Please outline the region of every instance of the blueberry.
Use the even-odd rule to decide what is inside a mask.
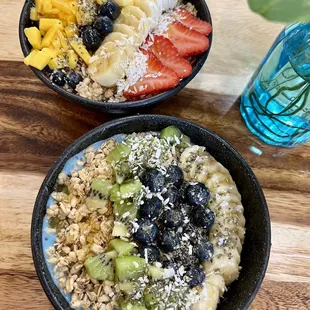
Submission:
[[[180,208],[185,216],[190,216],[192,211],[193,207],[187,204],[182,204],[180,207]]]
[[[109,1],[104,3],[99,9],[99,13],[100,15],[109,17],[113,21],[117,19],[117,18],[120,14],[120,8],[116,2],[109,0]]]
[[[214,253],[214,249],[212,243],[208,241],[203,240],[195,247],[194,252],[196,256],[200,261],[209,260],[213,257]]]
[[[165,180],[163,175],[159,170],[155,169],[148,169],[143,173],[142,177],[142,181],[143,185],[147,186],[151,192],[158,192],[162,190],[164,186]]]
[[[203,283],[205,279],[205,274],[201,266],[191,266],[187,272],[186,274],[188,279],[187,278],[188,285],[192,288],[197,286]]]
[[[209,209],[205,207],[199,206],[200,207],[195,207],[192,211],[192,219],[194,224],[199,227],[206,228],[208,229],[209,228],[213,225],[215,220],[215,216],[213,212]]]
[[[166,201],[168,198],[168,203],[169,203],[176,206],[177,205],[179,204],[181,198],[180,195],[179,191],[176,187],[172,186],[171,186],[167,188],[166,192],[163,193],[163,197]]]
[[[167,172],[166,179],[169,184],[173,184],[174,186],[179,187],[181,186],[184,180],[184,177],[183,172],[181,168],[175,165],[169,165]]]
[[[175,250],[179,247],[181,241],[179,233],[176,232],[172,230],[164,229],[160,236],[160,238],[159,245],[162,250],[163,251],[167,253],[171,252]]]
[[[83,81],[83,80],[82,76],[78,73],[74,72],[71,72],[68,77],[67,80],[69,86],[73,89],[75,89],[78,84]]]
[[[163,223],[164,226],[170,228],[181,227],[184,221],[184,217],[181,211],[179,210],[173,210],[171,209],[169,210],[164,211],[161,217],[161,219]]]
[[[149,263],[151,262],[155,262],[160,260],[160,253],[159,249],[155,246],[141,245],[139,248],[139,252],[141,256],[141,257],[145,258],[146,254]]]
[[[181,186],[179,190],[180,195],[182,200],[185,201],[186,201],[186,194],[187,188],[188,188],[190,184],[188,182],[184,182]]]
[[[139,228],[138,229],[135,233],[134,236],[136,240],[142,243],[144,243],[146,244],[154,242],[158,235],[158,228],[157,224],[147,219],[146,220],[142,220],[138,221]]]
[[[82,32],[82,36],[83,42],[85,46],[88,50],[94,51],[98,49],[101,44],[101,37],[99,33],[96,29],[91,26],[85,26]]]
[[[209,201],[210,197],[210,193],[208,189],[203,183],[197,182],[198,183],[190,184],[186,189],[186,194],[185,192],[187,202],[191,205],[196,206],[200,206],[204,205]]]
[[[100,16],[98,17],[97,17],[94,23],[94,28],[98,31],[101,36],[105,36],[110,33],[113,32],[113,23],[111,19],[109,17],[105,16]]]
[[[162,203],[160,199],[156,197],[152,197],[152,198],[144,200],[144,204],[140,206],[140,216],[144,218],[147,218],[156,219],[159,215],[161,211],[162,205]]]
[[[54,70],[52,74],[51,75],[51,81],[55,84],[59,86],[64,86],[66,82],[66,76],[64,72],[58,70]]]

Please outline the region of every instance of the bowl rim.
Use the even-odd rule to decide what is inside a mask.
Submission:
[[[107,111],[111,110],[117,112],[115,113],[124,111],[129,112],[141,108],[150,107],[179,93],[199,72],[205,63],[209,55],[212,45],[214,28],[208,37],[209,41],[209,48],[202,54],[197,56],[200,57],[193,67],[193,70],[190,76],[181,80],[179,84],[175,87],[157,95],[147,98],[135,101],[131,101],[120,103],[97,101],[88,99],[67,91],[63,88],[51,82],[49,78],[44,73],[44,72],[33,67],[29,66],[36,76],[48,87],[69,101],[78,103],[87,107],[91,107]],[[24,33],[24,29],[26,24],[26,19],[27,13],[30,9],[33,3],[33,0],[26,0],[21,11],[19,22],[19,39],[21,48],[25,58],[30,52],[29,44]],[[203,14],[208,22],[213,26],[210,11],[207,4],[204,0],[200,1],[203,8]]]
[[[270,255],[271,243],[271,225],[268,207],[261,187],[253,171],[243,157],[227,142],[212,131],[204,127],[187,120],[175,117],[152,114],[146,114],[142,115],[135,115],[113,120],[105,123],[93,129],[82,136],[70,145],[58,158],[50,168],[39,190],[35,203],[32,216],[31,229],[31,246],[34,265],[41,284],[48,298],[56,310],[71,310],[62,294],[58,298],[52,291],[56,289],[59,290],[53,281],[47,267],[44,257],[44,252],[42,242],[42,228],[43,220],[40,221],[38,215],[45,210],[41,205],[46,206],[47,199],[43,198],[46,195],[50,196],[49,185],[55,185],[55,173],[58,177],[59,172],[56,173],[66,162],[70,158],[79,152],[78,147],[86,142],[93,136],[104,132],[110,128],[113,128],[128,122],[150,121],[155,120],[167,122],[177,122],[187,127],[194,127],[205,134],[213,136],[216,139],[226,148],[230,151],[235,158],[239,161],[250,176],[260,200],[266,223],[265,232],[265,239],[264,260],[260,267],[260,272],[255,285],[252,290],[243,300],[244,309],[248,309],[258,292],[264,279],[268,264]]]

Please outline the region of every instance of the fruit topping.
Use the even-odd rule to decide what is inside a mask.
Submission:
[[[136,179],[130,179],[128,180],[127,180],[120,185],[120,190],[121,198],[127,198],[132,197],[141,190],[141,188],[142,184],[141,184],[140,180]]]
[[[122,159],[128,156],[131,150],[130,147],[123,143],[120,143],[110,152],[107,158],[108,161],[113,164],[118,162]]]
[[[159,249],[155,246],[149,245],[141,245],[139,248],[139,252],[142,258],[145,258],[148,263],[150,263],[155,262],[160,260],[160,253]]]
[[[176,21],[169,25],[168,30],[166,34],[168,38],[174,45],[177,49],[179,53],[182,57],[194,56],[202,53],[209,48],[209,39],[202,34],[185,26],[181,22]]]
[[[190,183],[186,189],[186,194],[185,192],[187,202],[191,205],[195,206],[199,206],[207,204],[210,198],[210,193],[208,189],[203,183],[199,182],[195,183]]]
[[[164,211],[162,215],[161,214],[161,219],[164,226],[170,228],[176,228],[181,227],[184,221],[184,217],[181,211],[176,209],[170,209],[165,211]]]
[[[118,4],[114,1],[110,0],[101,5],[101,6],[99,9],[99,14],[104,17],[108,17],[109,19],[113,21],[117,19],[120,14],[120,8]]]
[[[163,64],[163,65],[172,70],[177,74],[180,79],[188,77],[192,72],[192,66],[189,61],[181,57],[177,49],[171,41],[163,36],[155,36],[153,43],[150,47],[150,49],[155,55]]]
[[[158,192],[162,190],[164,186],[165,182],[165,180],[164,176],[162,172],[156,169],[151,168],[151,169],[146,169],[142,176],[142,182],[144,186],[148,187],[151,192]]]
[[[117,219],[120,220],[126,221],[127,220],[134,220],[136,217],[138,212],[138,208],[137,207],[134,203],[125,201],[117,201],[119,202],[115,202],[113,206],[113,211]]]
[[[176,14],[179,16],[179,21],[183,24],[189,28],[198,32],[206,36],[207,36],[212,32],[212,28],[211,24],[198,18],[192,14],[187,10],[185,8],[179,7],[175,9]]]
[[[115,269],[116,275],[119,281],[131,280],[136,279],[144,275],[146,270],[146,261],[142,258],[135,256],[122,256],[124,257],[119,257],[115,259]]]
[[[176,250],[179,246],[181,241],[179,233],[173,230],[168,229],[164,229],[161,233],[160,236],[159,245],[162,251],[166,253],[172,252],[172,251]]]
[[[84,265],[89,276],[97,280],[114,280],[114,273],[115,259],[117,255],[116,251],[111,251],[109,252],[103,253],[96,256],[90,257],[84,262]]]
[[[214,249],[212,243],[209,241],[203,240],[195,247],[194,252],[197,257],[200,261],[209,260],[213,257],[214,251]]]
[[[111,19],[109,17],[105,16],[100,16],[96,18],[93,26],[98,32],[101,36],[102,37],[106,36],[107,35],[113,31],[113,23]]]
[[[181,132],[177,127],[173,126],[168,126],[161,131],[160,136],[161,139],[166,139],[166,140],[171,142],[172,143],[178,143],[182,137],[182,133]]]
[[[179,204],[180,200],[180,194],[178,189],[174,186],[170,186],[165,190],[164,191],[162,195],[166,202],[169,204],[176,206]]]
[[[59,86],[64,86],[66,82],[66,76],[64,72],[57,70],[55,70],[51,75],[51,79],[52,83],[53,83]]]
[[[155,266],[149,265],[148,268],[148,273],[152,279],[153,280],[159,280],[164,278],[165,274],[165,270],[163,268],[159,268]]]
[[[213,225],[215,220],[215,216],[213,212],[209,209],[205,207],[200,206],[196,206],[192,211],[192,217],[193,221],[196,226],[201,227],[208,229]]]
[[[145,199],[144,202],[140,207],[140,216],[144,218],[155,219],[159,216],[160,213],[162,208],[162,204],[161,200],[157,197],[151,197],[153,198]]]
[[[96,29],[91,26],[85,26],[82,32],[82,37],[83,43],[88,50],[94,51],[98,49],[101,44],[102,39],[101,38],[100,34],[97,29]]]
[[[158,235],[158,228],[157,224],[147,219],[143,220],[139,220],[138,223],[139,227],[135,233],[134,236],[136,240],[142,243],[149,244],[149,243],[153,243],[156,239]]]
[[[188,284],[191,288],[202,284],[204,282],[205,278],[205,274],[201,266],[191,266],[187,272],[186,275],[188,276],[186,276]]]
[[[117,252],[118,256],[122,256],[131,255],[135,247],[132,243],[127,242],[120,239],[114,239],[110,241],[110,246]]]
[[[183,172],[181,168],[175,165],[169,165],[167,169],[166,178],[167,183],[170,184],[175,185],[173,186],[179,187],[181,186],[184,180],[184,177]]]
[[[83,79],[81,75],[79,73],[75,72],[70,72],[69,76],[68,74],[67,82],[69,86],[73,89],[75,89],[78,84],[83,81]]]
[[[131,86],[128,90],[124,92],[124,96],[129,99],[146,95],[153,95],[158,93],[172,88],[176,86],[179,82],[179,78],[176,73],[172,70],[164,66],[160,60],[150,51],[142,51],[148,57],[147,64],[147,72],[135,85]]]
[[[113,226],[112,236],[115,237],[128,237],[129,235],[127,226],[123,223],[119,222],[114,222],[114,228]]]
[[[143,304],[130,302],[126,303],[127,302],[122,302],[121,305],[121,310],[147,310],[147,308],[145,308]]]

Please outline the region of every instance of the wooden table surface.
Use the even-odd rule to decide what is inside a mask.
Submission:
[[[262,287],[251,307],[252,310],[276,309],[303,310],[310,309],[310,144],[290,149],[271,147],[261,142],[247,130],[240,117],[238,97],[260,61],[283,26],[268,22],[248,10],[245,0],[208,0],[214,23],[214,41],[210,56],[201,73],[177,96],[146,112],[178,116],[193,121],[214,131],[233,145],[247,160],[256,174],[263,188],[267,199],[272,222],[272,249],[268,270]],[[41,183],[50,166],[69,144],[91,129],[115,117],[110,115],[95,112],[72,104],[63,99],[43,85],[23,63],[18,38],[18,19],[24,0],[0,0],[0,310],[23,309],[53,309],[42,289],[35,272],[31,256],[30,239],[30,224],[34,202]],[[251,150],[251,146],[258,148],[262,153],[256,156]]]

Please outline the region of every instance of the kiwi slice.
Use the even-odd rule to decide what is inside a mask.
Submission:
[[[131,148],[125,144],[121,143],[120,143],[111,151],[107,157],[107,160],[111,163],[117,163],[122,159],[126,157],[130,154],[131,150]]]
[[[110,252],[103,253],[96,256],[90,257],[84,262],[84,265],[89,276],[97,280],[110,280],[110,281],[114,280],[115,268],[115,259],[117,256],[117,252],[115,251],[108,251]]]
[[[177,146],[181,148],[186,148],[190,146],[190,143],[191,141],[189,137],[185,135],[183,135],[180,141],[180,144]]]
[[[115,237],[127,237],[129,235],[127,226],[125,224],[118,222],[114,222],[114,226],[112,232],[112,236]]]
[[[92,183],[91,184],[91,189],[89,193],[89,195],[86,199],[85,203],[89,209],[94,210],[100,209],[106,207],[112,185],[109,181],[101,179],[93,179]]]
[[[148,273],[150,277],[154,280],[156,280],[163,279],[164,277],[164,270],[163,268],[159,268],[155,266],[149,265],[148,266]]]
[[[132,254],[133,251],[135,247],[134,245],[128,242],[124,241],[120,239],[112,239],[110,242],[110,246],[117,252],[118,256],[124,256]]]
[[[120,185],[120,193],[122,198],[127,198],[132,197],[141,190],[142,186],[142,184],[139,179],[129,179]]]
[[[120,305],[122,310],[147,310],[147,308],[145,308],[145,306],[141,303],[124,302],[121,302]]]
[[[132,282],[120,282],[119,285],[120,290],[125,294],[128,295],[135,293],[136,289],[136,287],[134,283]]]
[[[125,201],[121,204],[120,202],[115,202],[113,206],[113,211],[116,217],[120,220],[124,220],[126,221],[127,219],[132,220],[136,218],[136,216],[137,218],[138,208],[134,203]]]
[[[121,281],[136,279],[145,275],[146,263],[144,259],[136,256],[123,256],[125,257],[120,257],[116,258],[115,263],[116,277]]]
[[[110,192],[110,200],[113,202],[120,201],[122,199],[120,193],[120,188],[119,184],[114,184],[111,189]]]
[[[151,291],[151,289],[150,288],[146,288],[143,295],[143,298],[147,309],[154,309],[157,303],[157,299],[155,293]]]
[[[129,166],[128,163],[124,162],[122,162],[115,168],[116,174],[116,182],[119,184],[123,183],[123,182],[131,176],[131,171]]]
[[[161,139],[165,139],[173,143],[178,142],[180,141],[182,137],[182,133],[177,127],[173,126],[168,126],[161,131],[160,136]]]

